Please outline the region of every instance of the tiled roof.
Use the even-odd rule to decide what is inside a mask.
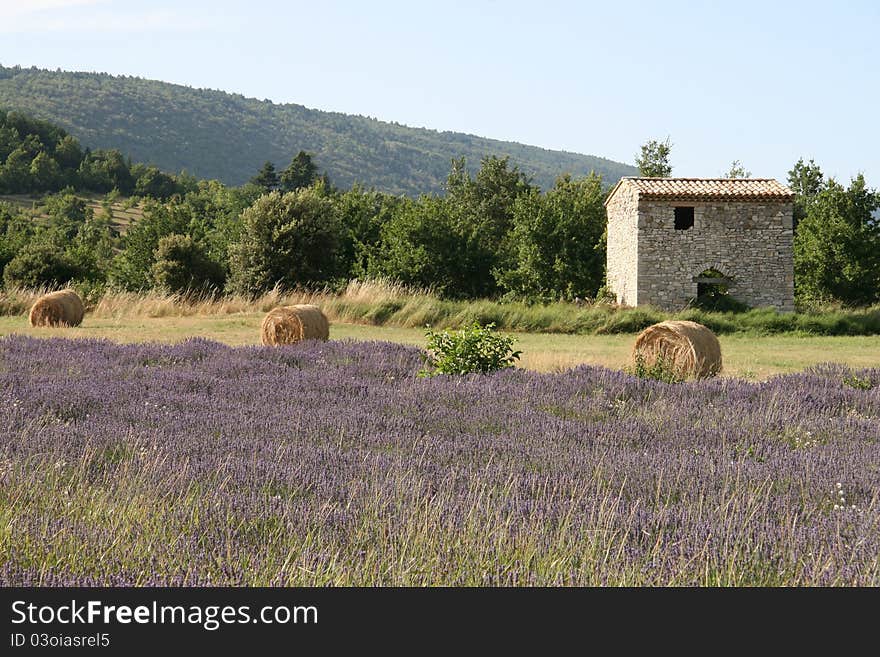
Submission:
[[[794,195],[791,190],[774,179],[674,178],[655,178],[623,177],[608,198],[610,198],[621,184],[627,184],[635,187],[640,197],[665,200],[720,201],[745,201],[754,200],[791,201]]]

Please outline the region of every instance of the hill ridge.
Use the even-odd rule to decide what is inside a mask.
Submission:
[[[297,103],[277,103],[269,99],[249,98],[240,93],[102,72],[67,71],[0,66],[0,107],[21,111],[58,124],[91,148],[116,148],[137,161],[150,162],[171,173],[184,170],[199,177],[218,179],[228,184],[240,184],[252,177],[267,159],[284,169],[299,149],[314,152],[317,165],[340,187],[346,188],[355,183],[393,193],[412,195],[442,191],[453,158],[465,157],[470,171],[476,171],[484,155],[506,156],[544,190],[549,188],[559,174],[585,175],[591,170],[601,173],[609,186],[622,176],[636,172],[634,167],[605,158],[448,130],[411,126],[370,116],[317,109]]]

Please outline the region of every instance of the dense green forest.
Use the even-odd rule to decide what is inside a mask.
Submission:
[[[451,160],[464,157],[473,176],[484,156],[506,157],[534,184],[544,190],[551,188],[560,174],[568,173],[576,177],[596,171],[609,186],[622,176],[635,174],[635,167],[602,158],[551,150],[463,134],[408,127],[371,118],[320,111],[293,104],[275,104],[219,91],[198,89],[135,77],[0,66],[0,106],[55,123],[78,137],[84,145],[95,149],[116,150],[170,172],[186,171],[200,178],[216,179],[233,186],[245,183],[266,160],[284,167],[298,151],[312,152],[317,167],[339,186],[346,189],[357,183],[393,194],[442,193]]]
[[[7,112],[0,109],[0,194],[36,194],[59,191],[68,188],[74,191],[107,193],[115,190],[116,194],[146,196],[164,200],[176,193],[183,193],[197,181],[190,176],[172,176],[151,165],[134,164],[118,150],[84,150],[77,139],[52,123],[30,117],[19,112]]]

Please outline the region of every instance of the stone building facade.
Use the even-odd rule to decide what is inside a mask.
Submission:
[[[669,310],[681,309],[698,296],[699,285],[716,280],[706,277],[721,275],[731,297],[754,307],[771,307],[784,311],[794,310],[792,191],[773,179],[723,179],[633,178],[621,178],[605,202],[608,219],[607,244],[607,285],[619,303],[631,306],[652,305]]]

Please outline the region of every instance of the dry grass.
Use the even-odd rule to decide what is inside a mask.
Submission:
[[[713,313],[692,308],[672,315],[651,307],[627,308],[605,303],[586,304],[582,306],[561,302],[539,305],[505,301],[441,299],[429,289],[415,289],[383,280],[351,281],[343,290],[331,289],[282,291],[278,288],[256,298],[219,294],[196,296],[171,295],[148,291],[135,293],[102,289],[87,285],[72,285],[84,300],[87,312],[98,318],[132,319],[161,317],[220,316],[255,313],[264,314],[275,307],[303,304],[319,305],[330,321],[405,328],[459,329],[475,322],[485,325],[492,322],[499,330],[536,333],[576,334],[580,335],[635,334],[656,323],[666,320],[687,320],[704,324],[717,335],[743,334],[880,335],[880,307],[808,313],[779,313],[770,309],[756,309],[743,313]],[[0,290],[0,315],[25,314],[37,297],[50,290]]]
[[[355,280],[350,282],[344,291],[336,293],[328,289],[283,291],[278,287],[256,298],[237,295],[210,294],[198,295],[167,294],[154,291],[133,292],[109,290],[96,299],[86,299],[86,310],[93,317],[115,319],[202,316],[265,313],[276,307],[307,304],[320,306],[329,319],[351,320],[362,313],[351,310],[359,307],[382,308],[392,304],[405,306],[437,300],[428,291],[411,289],[399,284],[378,280],[364,282]],[[0,290],[0,315],[25,314],[38,298],[50,292],[53,288],[44,287],[35,289],[9,288]],[[422,321],[414,326],[423,326]]]

